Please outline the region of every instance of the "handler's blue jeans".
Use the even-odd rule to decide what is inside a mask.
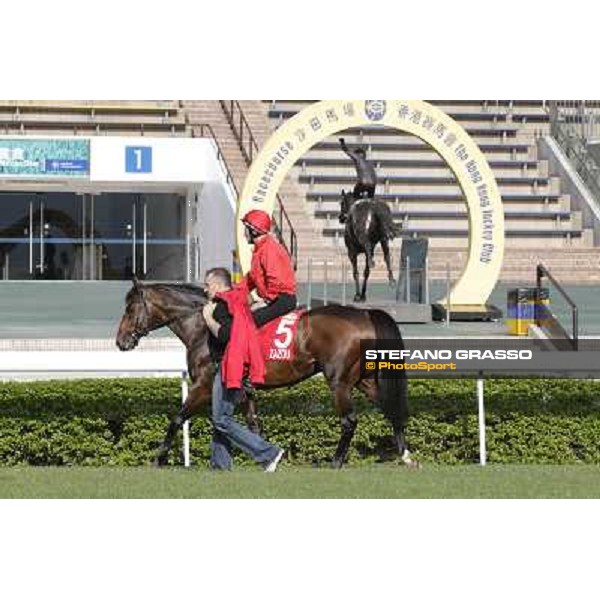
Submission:
[[[211,447],[211,468],[217,470],[231,470],[233,463],[231,452],[232,446],[236,446],[247,454],[257,462],[266,465],[276,458],[280,449],[276,446],[271,444],[236,421],[233,416],[236,404],[240,401],[241,389],[226,389],[222,381],[220,366],[214,377],[212,400],[212,418],[214,429]]]

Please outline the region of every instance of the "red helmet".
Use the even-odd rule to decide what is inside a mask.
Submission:
[[[251,210],[242,218],[242,222],[258,232],[265,234],[270,232],[272,224],[270,216],[265,212],[261,210]]]

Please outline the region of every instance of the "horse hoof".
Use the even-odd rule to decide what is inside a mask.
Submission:
[[[417,460],[413,459],[408,450],[405,450],[401,456],[401,461],[403,465],[409,469],[413,470],[417,470],[421,468],[420,464]]]

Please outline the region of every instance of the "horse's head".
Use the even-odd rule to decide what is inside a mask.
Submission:
[[[134,277],[133,282],[133,286],[127,294],[125,311],[121,318],[116,339],[116,343],[119,349],[123,351],[133,350],[138,344],[140,339],[158,326],[162,317],[147,298],[148,292],[143,284],[138,279]]]
[[[345,223],[347,219],[348,214],[352,205],[354,201],[353,193],[346,193],[345,190],[342,190],[341,207],[339,218],[340,223]]]

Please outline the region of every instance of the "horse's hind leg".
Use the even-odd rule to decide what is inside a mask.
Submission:
[[[339,383],[334,390],[334,398],[337,412],[340,419],[342,433],[334,456],[332,462],[332,467],[338,469],[342,467],[346,459],[350,445],[352,440],[358,423],[358,419],[354,411],[351,398],[351,389],[354,386],[346,383]]]
[[[410,454],[409,450],[404,437],[404,430],[402,426],[394,430],[394,437],[402,463],[406,466],[410,468],[420,468],[419,462],[413,459]]]
[[[157,455],[153,463],[154,466],[159,467],[166,465],[173,442],[178,430],[182,427],[184,423],[194,415],[198,413],[201,407],[209,402],[211,398],[212,386],[212,377],[207,369],[207,374],[199,378],[197,382],[191,387],[186,401],[178,413],[171,419],[164,439],[162,443],[159,447]]]
[[[355,283],[355,289],[356,291],[354,299],[355,302],[359,302],[362,298],[360,290],[360,286],[358,266],[358,256],[355,254],[350,254],[349,256],[352,266],[353,272],[353,276]]]
[[[369,268],[374,268],[375,266],[374,256],[375,248],[375,244],[372,244],[370,241],[364,244],[366,260]]]
[[[420,463],[412,458],[405,440],[404,433],[404,429],[406,421],[406,416],[402,416],[402,411],[398,411],[396,402],[388,396],[383,401],[383,411],[386,417],[390,422],[392,426],[394,440],[402,463],[407,467],[416,469],[420,468]],[[405,376],[400,378],[400,387],[399,396],[407,396],[408,380]],[[381,380],[378,385],[383,385]]]
[[[240,403],[240,407],[245,416],[246,423],[250,431],[258,435],[262,435],[262,427],[258,415],[256,402],[254,392],[245,388],[243,391],[242,399]]]
[[[409,468],[420,468],[420,463],[412,458],[405,440],[404,433],[404,427],[402,419],[395,417],[390,414],[385,415],[390,419],[393,431],[394,442],[400,456],[402,463]],[[378,393],[378,383],[376,379],[363,379],[357,384],[357,388],[367,395],[370,400],[375,403],[381,405],[381,400]],[[407,385],[407,381],[403,380],[402,385]],[[379,406],[384,409],[384,414],[386,411],[386,406]]]

